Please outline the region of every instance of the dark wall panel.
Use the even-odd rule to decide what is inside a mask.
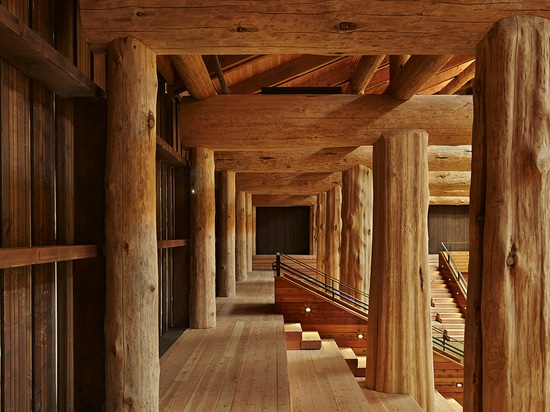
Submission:
[[[449,247],[454,250],[467,250],[469,238],[469,206],[446,206],[434,205],[429,208],[428,220],[429,242],[429,253],[438,253],[442,241]]]
[[[257,207],[256,212],[256,252],[258,255],[265,254],[272,254],[279,252],[290,254],[309,254],[309,216],[310,212],[309,207]]]

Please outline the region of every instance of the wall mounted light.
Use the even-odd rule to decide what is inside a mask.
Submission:
[[[360,332],[357,334],[357,338],[359,339],[363,339],[364,338],[364,334]]]
[[[195,194],[195,189],[192,188],[191,190],[191,194]]]
[[[312,310],[312,308],[308,306],[309,307],[305,307],[305,309],[304,309],[306,313],[310,313]]]
[[[463,387],[463,383],[461,382],[457,382],[456,385],[457,388],[461,388]]]

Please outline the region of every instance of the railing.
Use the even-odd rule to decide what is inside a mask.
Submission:
[[[277,276],[281,276],[281,270],[291,274],[320,290],[321,290],[335,302],[338,300],[345,302],[355,307],[361,312],[368,312],[368,294],[367,294],[340,281],[288,255],[277,253],[273,269],[277,271]],[[308,272],[313,273],[324,281],[309,275],[299,268],[306,269]],[[289,261],[291,264],[284,262]]]
[[[323,291],[325,296],[330,296],[334,302],[342,301],[351,304],[355,308],[367,316],[369,307],[368,303],[369,295],[346,284],[290,256],[279,253],[277,253],[275,261],[272,266],[279,278],[283,272],[294,276],[317,289]],[[449,336],[446,330],[432,326],[432,341],[434,346],[443,352],[449,354],[462,363],[464,356],[464,342],[455,339]],[[300,268],[304,269],[313,274],[326,281],[319,280],[316,276],[311,276],[303,272]]]
[[[441,250],[445,259],[446,260],[457,283],[461,290],[461,291],[465,298],[467,298],[467,291],[468,285],[467,281],[464,277],[458,266],[454,260],[450,251],[445,244],[446,243],[441,242]]]

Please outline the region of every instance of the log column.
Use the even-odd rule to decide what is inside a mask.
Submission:
[[[476,77],[474,87],[474,115],[471,200],[470,211],[470,263],[466,329],[464,411],[541,411],[550,409],[550,319],[548,315],[550,280],[550,157],[548,120],[550,115],[550,21],[536,17],[516,16],[498,22],[478,45],[476,57]]]
[[[430,280],[428,266],[428,247],[427,216],[429,199],[427,153],[428,134],[418,130],[398,130],[384,135],[374,144],[374,196],[373,251],[368,335],[367,340],[367,360],[366,386],[375,390],[390,393],[410,393],[425,411],[434,411],[434,385],[431,334],[430,301]]]
[[[236,210],[235,203],[235,172],[225,170],[220,172],[220,215],[219,224],[220,226],[218,256],[217,261],[217,295],[221,297],[231,297],[235,296],[235,283],[236,279],[235,272],[235,239],[236,221],[235,214]]]
[[[254,248],[255,238],[254,234],[253,215],[252,193],[247,193],[246,196],[246,243],[247,251],[246,249],[247,267],[248,272],[252,271],[252,257]]]
[[[247,238],[246,215],[246,192],[240,191],[236,195],[236,251],[235,255],[236,261],[236,281],[243,281],[247,280]]]
[[[325,272],[330,276],[337,279],[340,279],[340,256],[341,234],[342,221],[341,218],[341,210],[342,190],[340,186],[336,186],[327,192],[327,205],[326,256]]]
[[[107,93],[108,107],[105,186],[105,204],[106,311],[105,315],[106,411],[137,410],[158,410],[159,394],[157,241],[156,237],[155,166],[156,133],[155,122],[157,89],[156,54],[137,39],[130,38],[113,40],[108,51]]]
[[[326,216],[327,196],[327,192],[322,192],[317,195],[317,263],[317,270],[324,273],[325,272],[326,252]]]
[[[191,202],[190,273],[190,327],[200,329],[214,328],[216,324],[215,275],[216,266],[215,251],[215,175],[214,152],[208,148],[196,147],[191,152],[190,184],[192,193]]]
[[[372,253],[372,225],[373,189],[372,170],[362,165],[358,165],[342,173],[342,228],[340,277],[343,282],[368,294],[370,286],[371,261]]]

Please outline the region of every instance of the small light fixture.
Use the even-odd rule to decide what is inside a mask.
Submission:
[[[456,385],[457,388],[461,388],[463,387],[463,383],[461,382],[457,382]]]
[[[193,187],[191,190],[191,194],[195,194],[195,190]]]
[[[312,308],[308,306],[309,307],[305,307],[305,311],[306,313],[310,313],[312,310]]]
[[[364,338],[364,334],[360,332],[357,334],[357,338],[359,339],[363,339]]]

